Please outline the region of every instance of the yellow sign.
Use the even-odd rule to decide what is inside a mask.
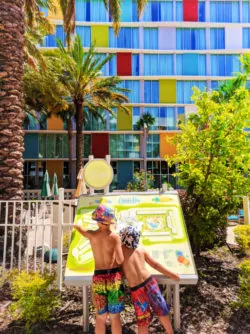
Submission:
[[[172,271],[178,273],[181,277],[181,283],[191,284],[195,284],[198,278],[193,258],[183,217],[179,198],[176,192],[163,193],[165,194],[153,193],[130,193],[89,196],[79,196],[78,206],[75,218],[75,223],[81,225],[87,229],[98,229],[96,222],[92,220],[92,211],[100,204],[104,204],[114,209],[116,213],[117,223],[111,227],[118,233],[121,228],[127,225],[133,225],[138,227],[141,231],[141,245],[148,251],[151,256]],[[78,285],[85,281],[90,281],[94,270],[94,261],[92,252],[89,241],[77,232],[73,230],[72,238],[67,261],[65,276],[65,283],[69,285]],[[152,274],[156,275],[159,280],[163,279],[162,275],[151,268],[148,268]]]
[[[96,159],[91,161],[90,161],[85,165],[83,173],[83,177],[87,185],[91,188],[93,188],[97,190],[102,189],[103,189],[111,183],[113,179],[113,170],[112,168],[105,160],[101,159]]]

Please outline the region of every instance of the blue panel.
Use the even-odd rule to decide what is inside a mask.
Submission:
[[[137,54],[133,54],[132,57],[132,75],[137,76],[139,75],[139,55]]]
[[[110,58],[109,65],[109,74],[110,76],[114,76],[117,75],[117,57],[115,53],[111,59]]]
[[[158,49],[158,29],[156,28],[144,28],[144,49]]]
[[[139,32],[138,28],[121,28],[118,36],[116,38],[113,28],[109,28],[109,47],[116,48],[116,47],[121,48],[139,48]]]
[[[145,81],[144,84],[144,99],[145,103],[159,103],[159,81],[156,81],[152,80],[154,81]]]
[[[121,22],[131,22],[132,20],[132,0],[123,0],[121,3]]]
[[[183,75],[198,75],[198,54],[184,54],[183,57]]]
[[[242,6],[242,19],[243,23],[249,23],[250,21],[250,5],[249,1],[243,1]]]
[[[183,21],[183,2],[181,1],[177,1],[176,4],[176,21],[180,22]]]
[[[176,40],[177,50],[202,50],[206,49],[206,44],[205,29],[201,28],[194,29],[192,28],[187,28],[181,29],[183,28],[177,28],[176,31]]]
[[[151,5],[151,13],[152,21],[160,21],[159,10],[159,3],[155,2],[152,2]]]
[[[205,1],[199,1],[198,6],[198,21],[201,22],[205,22]]]
[[[250,48],[250,28],[243,28],[243,48]]]
[[[225,29],[223,28],[211,28],[210,31],[210,48],[213,49],[225,49]]]
[[[90,21],[90,1],[88,0],[76,0],[76,21]]]
[[[118,172],[117,170],[118,178],[118,189],[125,189],[128,183],[128,182],[132,181],[133,177],[133,162],[131,161],[118,161]]]
[[[132,3],[132,21],[135,22],[139,21],[137,7],[137,3],[138,2],[134,1]]]
[[[91,44],[91,29],[90,27],[78,26],[76,28],[76,34],[79,34],[82,40],[84,48],[85,47],[89,47]]]
[[[37,159],[38,157],[38,134],[25,134],[24,139],[24,144],[25,150],[23,154],[23,158],[26,159]]]

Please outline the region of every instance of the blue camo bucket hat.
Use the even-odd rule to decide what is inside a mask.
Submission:
[[[135,249],[138,247],[140,239],[140,232],[136,227],[132,226],[128,226],[120,230],[120,235],[123,246],[124,245],[128,248]]]

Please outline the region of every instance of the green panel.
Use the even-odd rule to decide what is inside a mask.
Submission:
[[[25,150],[23,154],[23,158],[26,159],[37,159],[38,157],[38,135],[36,134],[25,134],[24,139],[24,146]]]
[[[176,103],[176,80],[161,80],[159,81],[160,91],[160,103]]]
[[[119,108],[118,110],[117,119],[117,130],[132,130],[132,109],[130,106],[130,114],[128,114],[123,111]]]
[[[132,181],[133,179],[133,162],[131,161],[118,161],[118,189],[125,189],[128,183]]]
[[[108,35],[108,26],[96,25],[98,26],[92,26],[92,44],[93,44],[97,47],[108,47],[109,42]]]

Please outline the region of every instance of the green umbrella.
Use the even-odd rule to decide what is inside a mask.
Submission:
[[[50,187],[50,180],[49,175],[47,171],[47,169],[44,175],[42,189],[41,193],[41,197],[50,197],[52,195]]]
[[[54,196],[58,196],[59,193],[58,188],[58,180],[57,175],[55,172],[53,176],[53,180],[52,191]]]

